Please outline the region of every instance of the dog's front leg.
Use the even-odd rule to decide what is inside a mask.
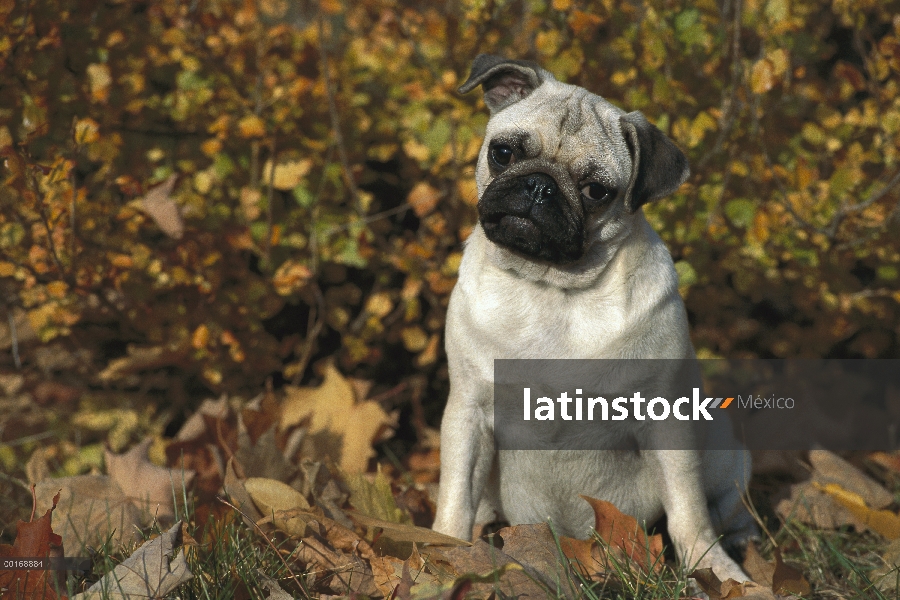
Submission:
[[[485,416],[483,408],[485,404],[477,401],[478,395],[472,384],[462,386],[452,382],[450,396],[441,424],[441,461],[440,484],[436,516],[433,530],[467,540],[471,539],[476,512],[490,472],[495,453],[492,424]],[[469,388],[461,392],[460,387]]]
[[[699,452],[692,450],[655,450],[662,481],[662,499],[667,519],[667,525],[677,553],[688,569],[695,568],[712,568],[721,581],[730,578],[740,581],[748,580],[747,576],[717,541],[717,536],[712,525],[705,495],[703,491],[701,472],[701,458]]]

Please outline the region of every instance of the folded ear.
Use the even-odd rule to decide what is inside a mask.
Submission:
[[[492,114],[526,97],[544,81],[553,77],[531,61],[505,59],[499,56],[480,53],[473,62],[469,78],[458,90],[461,93],[467,93],[480,84],[483,86],[485,103]]]
[[[687,158],[673,142],[638,111],[634,111],[625,115],[620,118],[621,127],[632,156],[633,168],[627,194],[628,207],[632,212],[645,203],[669,195],[688,179],[690,172]]]

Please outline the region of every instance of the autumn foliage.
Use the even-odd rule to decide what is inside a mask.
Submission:
[[[475,222],[474,162],[487,116],[479,98],[455,93],[476,53],[487,51],[536,60],[563,80],[585,86],[629,110],[640,109],[687,152],[693,175],[678,193],[645,209],[675,258],[699,353],[703,355],[893,357],[898,355],[900,209],[900,4],[895,1],[743,0],[683,3],[466,0],[434,6],[403,0],[292,2],[286,0],[112,1],[0,0],[0,173],[0,290],[7,315],[0,338],[12,362],[32,361],[37,343],[57,343],[74,355],[83,386],[161,390],[171,399],[209,391],[257,390],[265,380],[300,383],[314,360],[335,355],[339,370],[430,393],[437,408],[446,389],[441,330],[465,239]]]

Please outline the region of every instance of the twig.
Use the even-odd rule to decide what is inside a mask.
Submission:
[[[742,29],[741,19],[743,4],[743,0],[736,0],[734,10],[732,32],[732,55],[730,91],[723,95],[721,104],[720,131],[712,149],[703,156],[697,163],[696,167],[699,172],[708,161],[720,151],[737,118],[737,92],[741,74],[740,51],[740,37]]]
[[[875,203],[889,193],[900,181],[900,170],[899,170],[884,187],[878,191],[872,194],[865,200],[856,204],[843,207],[837,211],[827,229],[830,232],[832,237],[836,236],[837,230],[845,217],[852,213],[861,211]]]
[[[273,208],[272,206],[274,198],[274,181],[276,166],[276,142],[273,136],[270,142],[270,159],[272,167],[269,176],[267,195],[267,237],[265,245],[265,253],[267,260],[270,259],[271,251],[273,228]]]
[[[14,315],[11,307],[7,306],[7,311],[11,337],[12,351],[15,366],[17,370],[21,370],[22,366],[19,353],[17,331]]]
[[[253,519],[246,514],[240,509],[220,496],[217,496],[217,500],[230,507],[241,515],[248,522],[252,523],[254,527],[263,538],[269,546],[276,554],[291,577],[298,586],[306,598],[311,599],[305,588],[300,582],[297,576],[292,570],[278,549]]]
[[[320,11],[317,21],[320,50],[320,67],[324,78],[330,117],[334,138],[342,168],[343,175],[354,206],[358,213],[362,213],[362,207],[360,203],[358,190],[354,181],[341,131],[340,122],[335,100],[335,93],[329,70],[328,62],[325,45],[324,20]]]
[[[323,295],[318,284],[314,282],[312,285],[312,289],[315,296],[316,306],[311,307],[308,321],[306,338],[304,341],[304,348],[299,362],[299,366],[291,382],[293,386],[298,386],[306,369],[312,354],[313,346],[321,331],[325,323],[325,303]]]

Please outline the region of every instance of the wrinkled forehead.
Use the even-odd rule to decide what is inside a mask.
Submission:
[[[630,154],[621,130],[620,119],[624,112],[601,97],[576,86],[554,82],[547,82],[526,98],[502,110],[488,124],[486,140],[505,137],[523,139],[527,155],[555,161],[574,171],[600,168],[615,183],[622,185],[628,182],[631,170]]]

